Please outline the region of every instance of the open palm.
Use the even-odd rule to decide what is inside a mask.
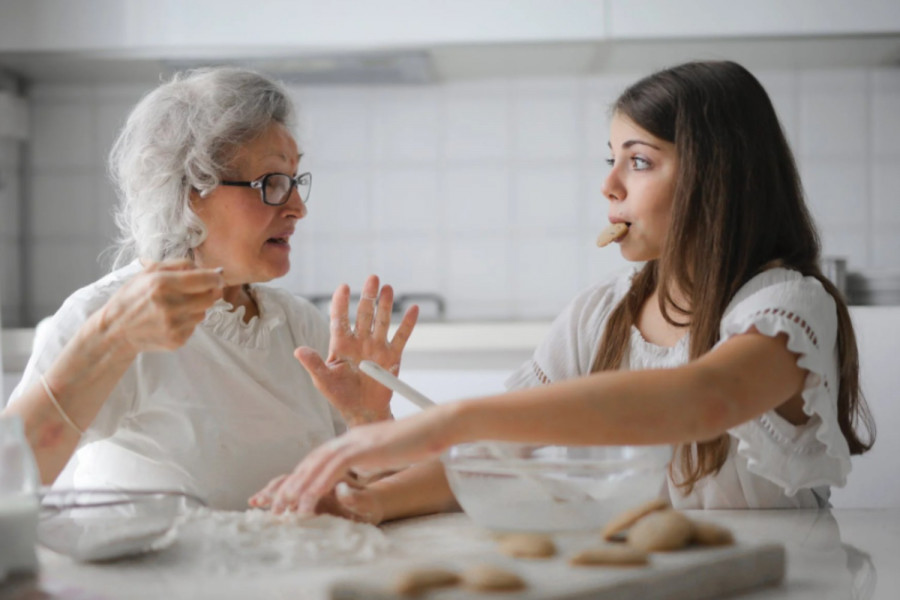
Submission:
[[[387,285],[379,290],[379,278],[373,274],[365,282],[357,310],[355,326],[351,327],[349,316],[350,289],[346,284],[339,286],[332,297],[330,317],[330,340],[328,357],[324,361],[312,348],[302,347],[295,350],[295,356],[310,374],[315,385],[338,410],[350,426],[391,418],[390,407],[391,391],[361,372],[358,367],[361,360],[372,360],[395,374],[399,373],[401,355],[418,317],[418,307],[414,305],[408,309],[392,339],[388,340],[393,304],[393,289]]]

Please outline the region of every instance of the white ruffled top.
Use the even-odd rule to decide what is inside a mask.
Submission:
[[[837,422],[838,361],[837,344],[837,315],[834,300],[817,280],[794,271],[780,268],[766,271],[746,283],[729,303],[721,323],[719,344],[754,327],[764,335],[788,334],[788,349],[798,356],[798,365],[809,371],[802,394],[808,422],[796,427],[771,410],[730,430],[731,449],[725,465],[716,475],[704,477],[686,497],[669,477],[666,489],[675,508],[778,508],[827,506],[831,486],[843,486],[850,469],[849,449]],[[586,290],[576,297],[554,322],[546,340],[538,347],[532,358],[515,371],[505,384],[511,389],[536,386],[589,373],[611,311],[626,294],[636,270],[632,270]],[[689,362],[689,341],[686,335],[673,347],[663,347],[647,342],[635,327],[631,333],[627,368],[631,370],[678,367]]]
[[[221,300],[212,307],[186,344],[173,352],[142,352],[112,391],[57,484],[81,487],[145,488],[156,487],[183,489],[206,498],[213,508],[238,510],[247,508],[246,500],[272,478],[290,470],[314,447],[346,429],[339,415],[314,387],[308,374],[292,355],[296,346],[307,345],[327,353],[329,334],[327,321],[313,305],[284,291],[255,284],[249,288],[259,307],[259,315],[244,323],[244,310]],[[46,370],[85,320],[142,267],[135,262],[72,294],[47,324],[39,328],[33,351],[22,380],[10,398],[12,403]]]

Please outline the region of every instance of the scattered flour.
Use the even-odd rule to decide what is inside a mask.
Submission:
[[[331,566],[363,563],[377,558],[390,548],[390,543],[380,529],[374,526],[328,515],[310,517],[293,514],[278,515],[255,508],[244,512],[211,510],[205,507],[188,512],[178,529],[178,547],[179,561],[208,572],[225,573],[282,570],[319,565]]]

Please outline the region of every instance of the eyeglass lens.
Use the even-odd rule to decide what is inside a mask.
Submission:
[[[264,200],[267,204],[278,205],[285,204],[288,200],[296,180],[285,174],[270,174],[265,179],[263,188]],[[296,183],[301,200],[305,203],[307,202],[310,188],[310,178],[308,174],[303,174],[297,178]]]

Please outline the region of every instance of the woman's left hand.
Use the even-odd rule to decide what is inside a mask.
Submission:
[[[275,478],[264,488],[248,500],[251,506],[263,508],[270,507],[275,512],[295,511],[306,514],[321,512],[331,496],[341,493],[337,488],[339,483],[348,481],[354,471],[375,472],[405,467],[436,456],[456,442],[454,432],[463,428],[455,423],[455,403],[440,406],[400,420],[374,423],[358,427],[317,447],[299,463],[292,473]],[[340,504],[358,514],[367,512],[362,506],[370,507],[363,497],[354,504],[343,500]]]
[[[332,298],[330,320],[331,337],[328,358],[324,361],[313,348],[301,347],[295,351],[295,357],[310,374],[315,385],[338,410],[350,427],[391,418],[389,403],[393,392],[361,372],[358,367],[361,360],[371,360],[395,374],[399,372],[401,355],[418,317],[418,307],[414,305],[407,310],[392,339],[388,340],[393,304],[393,289],[387,284],[379,290],[379,278],[373,274],[365,282],[357,310],[355,327],[351,327],[349,316],[349,287],[345,284],[338,287]]]

